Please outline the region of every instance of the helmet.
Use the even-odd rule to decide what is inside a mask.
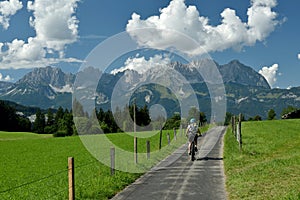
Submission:
[[[190,121],[191,124],[196,122],[195,118],[191,118]]]

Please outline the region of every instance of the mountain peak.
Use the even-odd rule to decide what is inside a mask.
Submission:
[[[36,68],[31,72],[30,72],[17,82],[18,84],[22,83],[24,84],[25,83],[31,85],[52,85],[52,86],[60,88],[68,84],[72,85],[73,81],[74,83],[75,75],[69,74],[65,74],[60,68],[48,66],[47,67],[41,68]]]
[[[235,59],[231,61],[227,64],[239,64],[237,65],[242,64],[238,59],[237,59]]]
[[[236,83],[244,85],[255,86],[263,87],[269,89],[270,89],[270,87],[268,83],[264,77],[252,68],[243,64],[238,60],[233,60],[228,63],[229,64],[220,65],[219,68],[220,72],[222,75],[224,83],[233,82],[231,83]]]

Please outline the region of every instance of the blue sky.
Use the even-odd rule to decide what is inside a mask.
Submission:
[[[236,59],[262,73],[273,87],[283,88],[300,86],[300,80],[297,76],[300,72],[300,61],[298,57],[300,53],[299,24],[300,14],[297,9],[300,5],[300,1],[267,0],[185,0],[91,0],[55,0],[51,1],[39,0],[31,1],[1,0],[0,8],[0,81],[17,81],[22,75],[36,67],[41,67],[49,65],[61,67],[65,71],[76,72],[85,58],[94,47],[107,38],[124,31],[129,31],[135,28],[146,28],[150,26],[173,28],[177,31],[182,31],[203,45],[211,57],[220,64],[224,64]],[[155,48],[163,43],[155,38],[156,32],[150,39]],[[133,35],[139,40],[143,37],[137,33]]]

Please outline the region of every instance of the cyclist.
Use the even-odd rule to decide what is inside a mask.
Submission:
[[[187,127],[186,131],[186,135],[188,138],[189,143],[188,148],[188,152],[189,156],[191,154],[190,150],[192,141],[194,140],[195,148],[195,152],[197,152],[198,151],[197,146],[198,133],[199,135],[200,133],[200,131],[195,119],[196,118],[191,118],[190,121],[189,125]]]

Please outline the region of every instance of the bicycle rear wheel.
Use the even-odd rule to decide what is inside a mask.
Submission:
[[[196,143],[192,142],[191,147],[191,152],[190,150],[191,154],[191,161],[194,161],[195,159],[195,144]]]

